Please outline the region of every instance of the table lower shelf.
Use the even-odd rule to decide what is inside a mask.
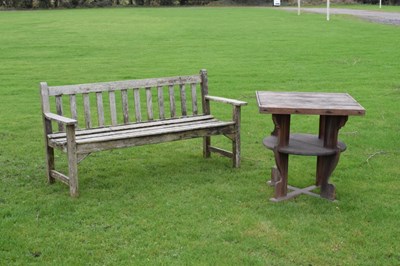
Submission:
[[[289,145],[282,147],[278,147],[278,152],[288,154],[300,155],[309,156],[326,156],[335,154],[337,150],[331,148],[327,148],[323,146],[323,140],[319,139],[318,136],[309,134],[291,134],[289,140]],[[271,136],[264,138],[263,143],[268,149],[274,150],[277,145],[278,140],[276,136]],[[346,145],[342,142],[338,141],[337,146],[341,152],[346,151]]]

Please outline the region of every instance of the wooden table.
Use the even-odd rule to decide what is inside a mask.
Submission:
[[[346,123],[349,115],[365,115],[365,109],[347,93],[318,93],[257,91],[256,96],[260,113],[267,114],[272,114],[272,119],[275,127],[271,135],[263,140],[263,144],[274,152],[276,167],[272,169],[270,184],[275,187],[275,197],[270,200],[275,201],[279,201],[289,199],[301,194],[306,194],[321,197],[332,200],[335,200],[335,186],[328,183],[329,178],[337,165],[339,159],[340,153],[346,149],[346,145],[342,142],[338,141],[338,132]],[[309,156],[317,156],[316,185],[300,189],[294,187],[288,186],[288,164],[289,154]],[[318,135],[302,134],[290,134],[290,122],[292,114],[320,115]],[[310,192],[317,187],[320,187],[320,195]],[[288,194],[288,188],[294,190]]]

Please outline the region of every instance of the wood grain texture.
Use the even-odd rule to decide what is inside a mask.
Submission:
[[[198,111],[197,94],[197,87],[195,83],[192,83],[191,85],[191,89],[192,105],[192,111],[193,115],[198,115]]]
[[[58,115],[63,116],[63,105],[62,96],[57,96],[55,97],[56,101],[56,111]],[[63,123],[58,123],[58,127],[60,132],[64,131],[64,127]]]
[[[136,122],[140,122],[142,121],[141,108],[140,95],[139,88],[135,88],[134,91],[134,96],[135,110],[135,114]]]
[[[111,123],[113,126],[117,125],[117,112],[115,98],[115,93],[114,91],[110,91],[109,94],[109,99],[110,111]]]
[[[365,115],[365,109],[347,93],[325,93],[291,92],[281,92],[257,91],[256,94],[257,101],[260,113],[287,114],[303,114],[326,115],[342,115],[346,116],[351,115]]]
[[[174,86],[172,85],[171,84],[168,88],[169,95],[170,111],[170,115],[172,118],[176,117],[176,108],[175,101],[174,90]]]
[[[158,86],[157,89],[158,102],[159,112],[159,119],[165,119],[165,112],[164,101],[163,88],[162,86]]]
[[[150,87],[146,87],[146,99],[147,113],[147,117],[149,121],[153,120],[153,111],[152,98],[152,94],[151,89]]]
[[[181,108],[182,116],[187,116],[187,112],[186,99],[186,89],[184,84],[180,84],[180,92]]]
[[[98,125],[99,127],[103,127],[105,123],[104,122],[104,112],[103,101],[102,92],[97,92],[96,95],[97,110],[98,118]]]
[[[129,122],[129,109],[128,98],[128,94],[127,90],[121,90],[122,103],[123,119],[124,124],[130,123]]]
[[[84,109],[85,127],[87,128],[91,128],[92,126],[91,118],[90,101],[88,92],[83,94]]]
[[[49,86],[49,96],[76,94],[109,91],[113,91],[124,90],[132,88],[140,88],[149,87],[166,86],[180,84],[200,83],[201,79],[199,75],[193,75],[189,76],[181,76],[173,77],[159,78],[136,80],[117,81],[111,82],[94,83],[84,84],[71,85],[59,86]]]

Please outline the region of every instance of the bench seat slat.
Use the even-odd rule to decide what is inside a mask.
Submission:
[[[225,128],[234,125],[234,122],[228,122],[213,120],[209,122],[200,121],[192,123],[176,125],[162,126],[158,126],[150,128],[121,131],[113,132],[114,131],[107,132],[110,134],[102,133],[104,134],[99,136],[91,135],[86,135],[76,138],[76,142],[78,146],[87,144],[96,143],[100,143],[104,142],[136,138],[154,136],[159,136],[167,134],[176,134],[194,131],[199,130],[204,130],[209,129],[211,130],[219,128]],[[49,140],[50,144],[56,147],[60,147],[65,148],[66,144],[66,138],[54,140],[52,139]]]
[[[112,131],[132,129],[150,127],[172,124],[178,124],[191,122],[198,121],[209,120],[215,118],[211,115],[203,115],[201,116],[190,117],[180,118],[174,118],[149,122],[136,123],[125,125],[114,126],[101,128],[88,129],[78,130],[76,132],[76,136],[86,135],[90,135],[95,133],[99,133]],[[55,133],[47,135],[49,139],[65,138],[66,133]]]
[[[154,124],[150,126],[146,125],[143,127],[131,127],[121,126],[104,128],[108,130],[101,131],[97,131],[97,129],[91,130],[86,130],[87,134],[82,134],[76,135],[76,139],[79,140],[94,138],[105,136],[118,135],[122,135],[127,133],[144,132],[157,128],[158,129],[163,129],[175,127],[182,127],[183,125],[188,126],[195,125],[203,123],[208,123],[217,122],[217,119],[211,118],[212,119],[202,120],[187,121],[183,123],[179,121],[174,121],[174,123],[145,123],[148,124]],[[54,143],[63,144],[66,140],[66,134],[62,134],[57,133],[58,135],[57,137],[53,137],[49,136],[49,141]]]
[[[222,122],[215,119],[210,119],[212,120],[207,120],[191,122],[183,123],[177,123],[166,125],[161,125],[150,127],[141,128],[137,128],[121,130],[119,128],[116,130],[111,130],[107,132],[96,133],[88,135],[82,135],[77,137],[77,140],[82,141],[86,139],[100,138],[103,137],[119,136],[127,134],[135,133],[139,132],[140,133],[147,132],[155,129],[160,130],[168,129],[176,127],[190,126],[194,126],[207,123],[208,124],[216,122]],[[58,143],[62,143],[65,142],[65,138],[61,138],[53,140]]]
[[[165,131],[160,134],[137,136],[133,138],[128,138],[122,139],[118,138],[111,140],[106,141],[89,143],[78,145],[77,149],[77,153],[81,154],[111,149],[120,148],[161,143],[180,140],[188,139],[200,137],[225,134],[234,130],[234,125],[229,125],[225,126],[193,129],[184,131],[183,129],[178,130],[174,132],[165,132]]]

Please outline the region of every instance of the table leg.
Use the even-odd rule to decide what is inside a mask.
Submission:
[[[287,196],[288,169],[288,154],[284,154],[279,152],[279,148],[289,145],[290,125],[290,115],[272,115],[273,123],[274,121],[275,128],[272,134],[278,137],[277,145],[274,149],[274,154],[277,170],[273,173],[272,179],[275,186],[275,197],[276,199]]]
[[[337,165],[339,160],[340,155],[340,151],[337,146],[338,136],[339,129],[344,126],[347,121],[348,117],[346,116],[321,116],[320,121],[320,132],[319,137],[323,139],[324,143],[324,147],[336,149],[336,153],[334,155],[326,156],[318,156],[317,161],[316,186],[320,186],[321,190],[321,197],[333,200],[335,199],[335,186],[328,182],[330,177]]]

